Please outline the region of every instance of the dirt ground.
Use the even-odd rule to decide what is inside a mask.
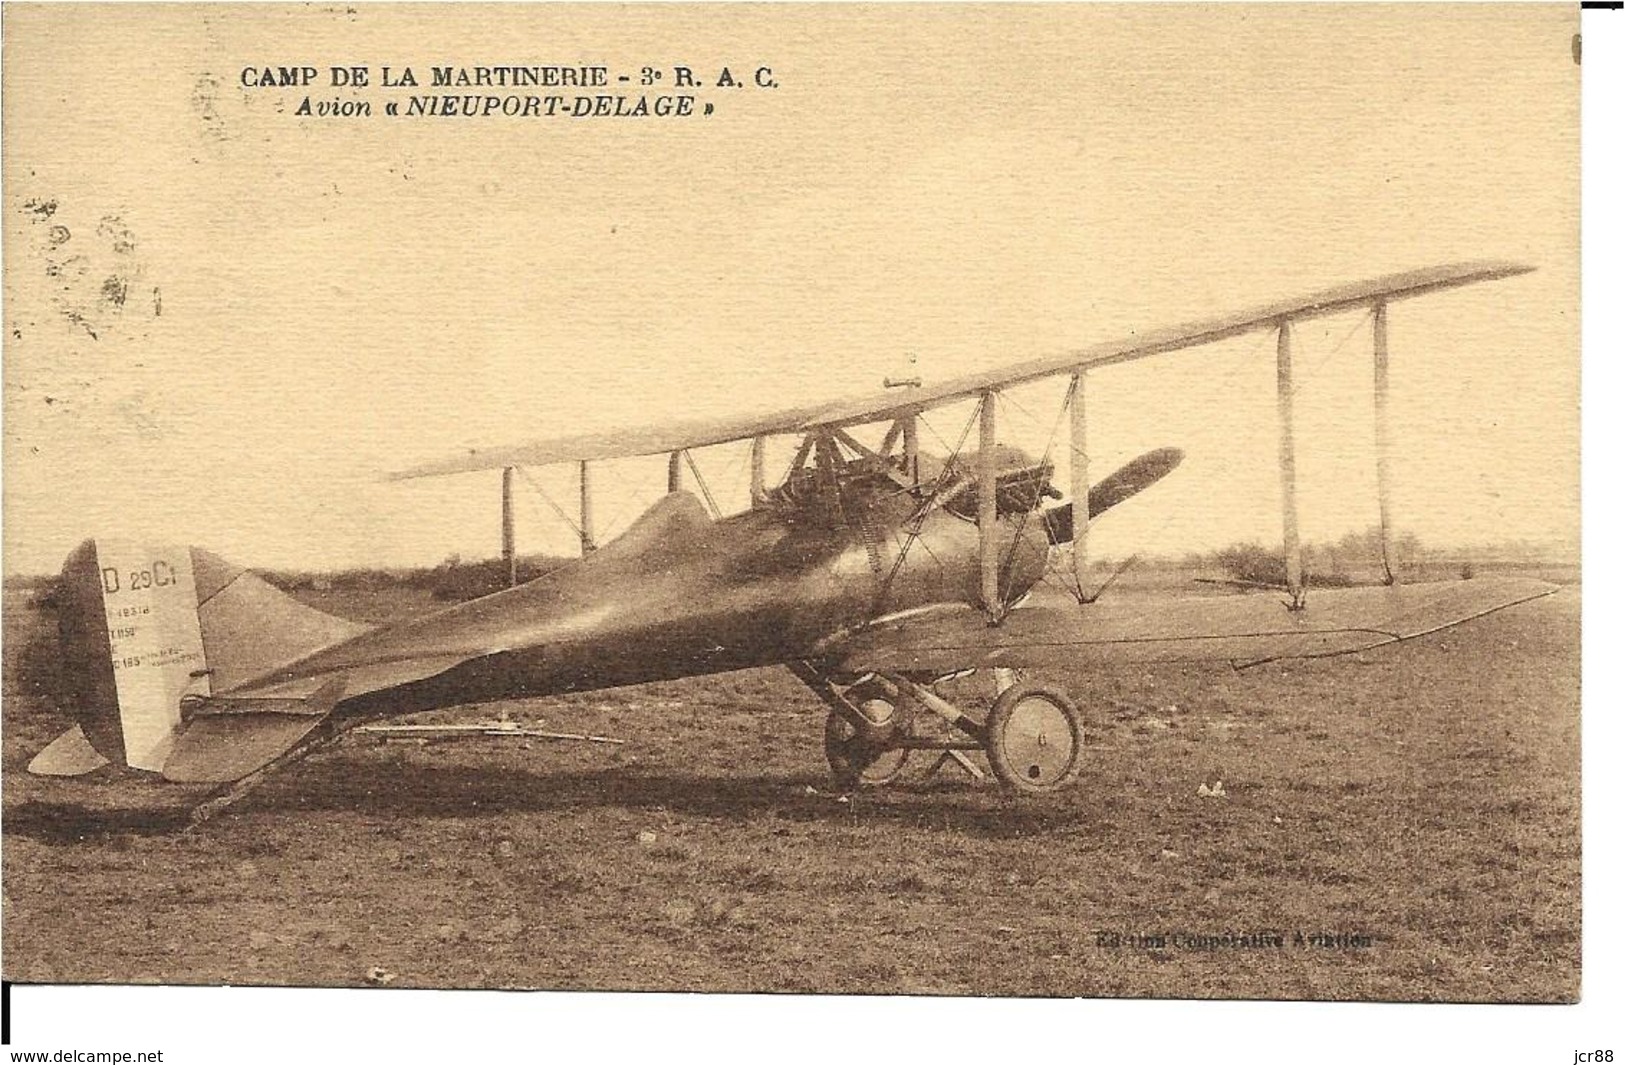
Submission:
[[[1172,666],[1061,676],[1092,722],[1091,749],[1078,787],[1040,800],[1013,797],[952,770],[927,779],[922,758],[899,785],[849,796],[834,794],[822,761],[823,709],[785,670],[770,670],[508,705],[514,717],[555,730],[625,737],[625,746],[498,739],[422,744],[353,736],[298,765],[199,829],[183,832],[186,790],[99,774],[85,783],[31,779],[21,768],[68,720],[8,679],[4,705],[4,975],[13,981],[358,985],[380,979],[399,986],[1434,1000],[1572,1001],[1580,982],[1579,591],[1574,589],[1385,652],[1244,671]],[[7,594],[6,655],[38,620],[18,594]],[[466,722],[494,716],[488,705],[421,717]]]

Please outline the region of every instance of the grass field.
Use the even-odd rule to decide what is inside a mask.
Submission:
[[[1022,800],[951,771],[926,780],[921,761],[898,786],[847,796],[833,794],[821,758],[822,706],[782,669],[508,705],[515,717],[554,729],[626,737],[625,746],[494,739],[424,745],[351,737],[296,766],[198,830],[183,833],[186,790],[103,775],[75,783],[28,778],[21,767],[68,719],[17,684],[11,652],[39,621],[20,594],[7,595],[4,722],[4,957],[6,978],[23,981],[361,985],[501,987],[1432,1000],[1563,1001],[1578,997],[1580,974],[1579,590],[1575,587],[1430,638],[1350,658],[1269,666],[1248,672],[1164,665],[1054,677],[1072,690],[1094,726],[1081,783],[1061,796]],[[476,721],[496,710],[473,706],[426,719]],[[387,604],[367,601],[350,612],[377,616]]]

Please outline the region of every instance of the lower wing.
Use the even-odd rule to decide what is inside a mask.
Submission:
[[[1013,611],[1000,625],[990,626],[982,612],[971,609],[929,613],[870,626],[830,646],[829,653],[842,671],[943,672],[972,667],[1039,667],[1069,664],[1181,661],[1227,661],[1241,668],[1286,658],[1324,657],[1352,653],[1421,636],[1557,591],[1557,586],[1527,578],[1490,578],[1396,586],[1312,591],[1304,609],[1291,612],[1281,598],[1266,594],[1156,599],[1120,599],[1081,606],[1073,604],[1031,606]]]

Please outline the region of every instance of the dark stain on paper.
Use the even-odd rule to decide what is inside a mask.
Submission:
[[[73,213],[54,198],[34,197],[23,203],[20,211],[33,223],[43,226],[32,243],[48,283],[48,298],[55,313],[73,328],[96,341],[129,324],[129,315],[145,317],[150,293],[150,315],[155,318],[161,313],[161,294],[146,278],[146,265],[139,254],[138,239],[119,213],[102,214],[93,225],[73,218]]]

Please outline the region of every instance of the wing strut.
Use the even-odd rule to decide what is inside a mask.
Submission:
[[[515,549],[513,492],[514,466],[503,467],[501,494],[501,539],[502,557],[508,577],[508,587],[517,586],[517,563]]]
[[[750,456],[750,499],[753,507],[760,507],[766,498],[765,469],[765,452],[766,436],[759,436],[752,437]]]
[[[686,452],[682,450],[675,450],[670,453],[668,460],[668,475],[667,479],[668,489],[668,494],[672,494],[682,490],[682,463]]]
[[[860,457],[871,460],[879,472],[905,491],[915,487],[906,474],[898,471],[888,460],[886,450],[875,452],[845,431],[837,429],[833,433],[834,438],[845,445]]]
[[[915,487],[919,488],[919,448],[917,414],[907,413],[901,417],[904,444],[905,466],[906,473]]]
[[[1078,598],[1081,603],[1089,601],[1086,589],[1088,564],[1087,535],[1090,518],[1089,509],[1089,465],[1086,430],[1085,375],[1081,370],[1072,376],[1070,409],[1071,463],[1071,509],[1073,525],[1073,566]]]
[[[582,556],[585,557],[596,549],[596,544],[593,526],[590,462],[582,459],[579,463],[579,532]]]
[[[515,536],[514,478],[518,468],[506,465],[502,470],[501,493],[501,555],[509,588],[519,584]],[[597,548],[593,528],[591,464],[586,460],[578,462],[579,474],[579,523],[574,525],[579,537],[583,558]],[[567,521],[563,512],[545,493],[541,493],[545,501]]]
[[[1277,393],[1280,428],[1279,459],[1282,499],[1283,543],[1288,591],[1291,597],[1290,610],[1301,610],[1304,604],[1303,572],[1296,493],[1295,446],[1293,425],[1292,336],[1292,319],[1281,319],[1278,328],[1277,374]]]
[[[983,605],[993,623],[1000,621],[1004,612],[999,593],[999,561],[996,543],[997,515],[996,391],[988,390],[982,394],[977,476],[977,519],[980,553],[980,586]]]
[[[1397,582],[1393,531],[1390,508],[1390,475],[1391,445],[1388,398],[1388,380],[1389,362],[1387,316],[1387,300],[1379,299],[1374,304],[1373,323],[1374,397],[1377,485],[1382,559],[1385,584],[1392,585]]]

